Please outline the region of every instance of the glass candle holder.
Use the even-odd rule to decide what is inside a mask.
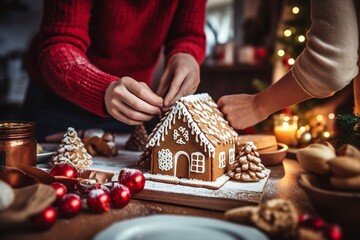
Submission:
[[[298,116],[294,115],[284,114],[277,114],[279,115],[274,115],[274,133],[277,140],[277,142],[286,144],[290,146],[296,146],[298,142],[297,139],[296,135],[298,127]]]

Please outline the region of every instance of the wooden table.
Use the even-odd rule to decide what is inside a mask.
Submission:
[[[154,202],[148,201],[143,201],[132,199],[128,205],[122,209],[111,209],[110,212],[99,214],[94,214],[84,211],[79,215],[72,219],[58,219],[56,223],[51,229],[44,232],[37,233],[21,232],[20,230],[12,231],[0,237],[2,240],[9,239],[22,239],[20,240],[33,239],[64,239],[68,240],[75,239],[92,239],[96,234],[115,222],[136,217],[159,214],[169,214],[207,217],[217,219],[224,219],[223,212],[213,211]],[[271,167],[271,173],[264,194],[262,201],[277,198],[289,199],[297,208],[300,212],[314,214],[315,212],[307,197],[297,182],[297,176],[304,171],[296,160],[285,159],[283,164]]]

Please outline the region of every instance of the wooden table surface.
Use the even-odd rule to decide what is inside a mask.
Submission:
[[[84,211],[79,215],[71,219],[58,219],[54,226],[49,230],[42,232],[31,233],[18,230],[9,232],[4,235],[0,235],[1,240],[10,239],[20,239],[24,240],[29,239],[64,239],[68,240],[75,239],[91,239],[99,232],[115,222],[127,219],[149,215],[164,214],[169,214],[207,217],[217,219],[224,219],[223,212],[213,211],[154,202],[132,199],[128,205],[122,209],[111,209],[109,212],[101,214],[95,214]],[[297,182],[297,176],[304,171],[296,160],[285,159],[283,164],[271,167],[271,173],[263,197],[262,201],[276,198],[289,199],[301,213],[307,213],[314,214],[315,212],[307,197]]]

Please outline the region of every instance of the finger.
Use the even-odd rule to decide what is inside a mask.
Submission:
[[[173,105],[177,100],[184,96],[194,93],[195,92],[193,85],[194,79],[195,78],[187,76],[180,88],[178,92],[170,102],[169,106],[170,105]]]
[[[135,110],[130,107],[124,103],[120,101],[117,100],[113,102],[113,106],[115,106],[117,111],[118,111],[125,115],[130,119],[136,121],[142,121],[142,122],[151,120],[153,117],[153,115],[151,115],[141,112]]]
[[[135,95],[127,90],[128,89],[124,89],[122,95],[123,96],[119,96],[120,99],[130,107],[137,111],[152,115],[157,115],[161,112],[160,108],[155,106],[151,105],[145,101]]]
[[[136,121],[129,118],[125,115],[118,111],[113,111],[112,114],[113,117],[119,121],[120,121],[126,124],[131,125],[140,125],[144,122],[138,121]]]
[[[137,97],[137,98],[141,99],[149,105],[151,105],[150,104],[154,106],[161,107],[163,106],[163,99],[155,94],[150,88],[146,87],[143,86],[143,85],[136,81],[132,81],[129,85],[128,83],[127,89]],[[136,109],[139,109],[137,108],[136,108],[129,103],[127,104]]]
[[[169,84],[170,72],[167,67],[163,74],[161,78],[160,79],[160,83],[157,90],[157,95],[164,97],[166,92],[169,87]]]
[[[226,97],[227,96],[224,96],[220,98],[217,103],[219,109],[221,110],[223,108]]]
[[[149,90],[152,91],[150,87],[144,82],[139,82],[140,84]]]
[[[164,106],[166,107],[170,105],[170,102],[172,102],[172,100],[178,92],[182,84],[188,73],[187,71],[179,71],[174,77],[174,79],[173,79],[168,92],[165,97],[164,102]]]

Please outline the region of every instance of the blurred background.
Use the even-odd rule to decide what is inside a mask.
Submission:
[[[289,69],[306,44],[306,32],[310,26],[310,5],[309,0],[208,0],[205,29],[207,40],[206,57],[201,67],[201,83],[197,92],[207,92],[216,100],[223,95],[238,93],[257,93],[275,81]],[[42,1],[20,0],[0,0],[0,120],[9,119],[18,119],[28,82],[28,78],[22,67],[22,58],[32,37],[38,29],[42,15]],[[334,124],[333,117],[336,112],[349,111],[349,100],[352,92],[350,87],[329,99],[309,101],[299,106],[294,106],[283,111],[290,111],[300,116],[306,123],[310,122],[310,118],[321,114],[330,128],[334,131]],[[155,88],[163,70],[164,60],[161,58],[154,76],[154,88]],[[266,131],[272,128],[271,124],[264,122],[251,131]],[[347,106],[343,111],[340,106]]]

